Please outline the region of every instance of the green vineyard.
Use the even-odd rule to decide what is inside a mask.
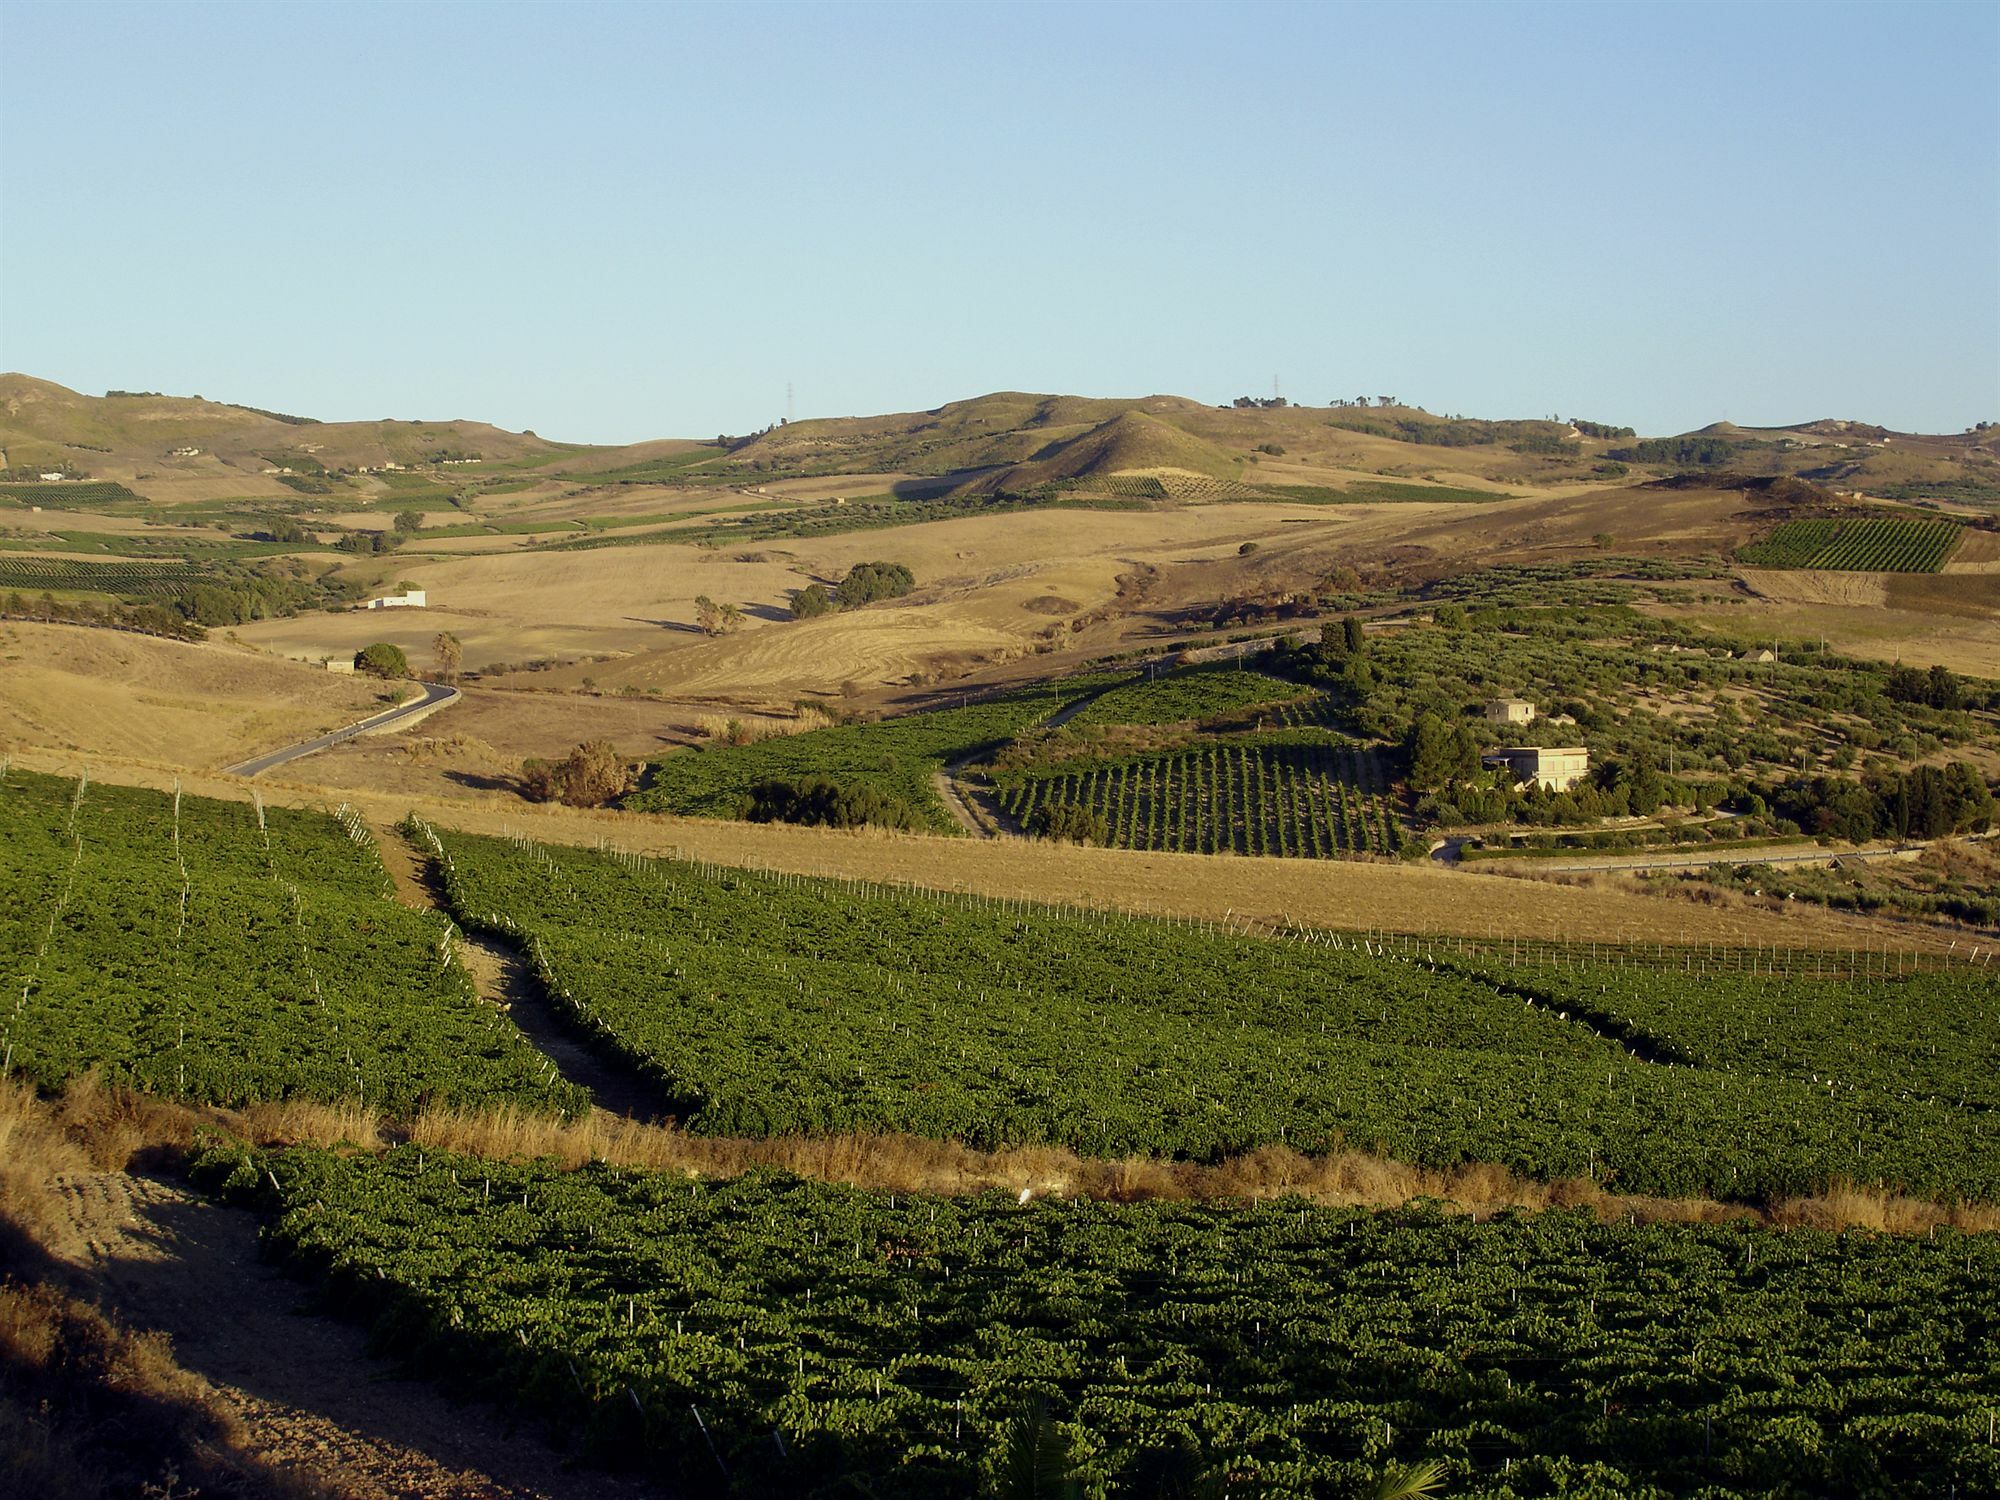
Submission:
[[[1438,1168],[1493,1161],[1540,1180],[1587,1176],[1635,1192],[1753,1199],[1812,1190],[1840,1177],[1986,1200],[2000,1198],[2000,1131],[1992,1122],[1993,1091],[1972,1081],[2000,1051],[1987,969],[1880,981],[1794,980],[1733,972],[1704,978],[1617,967],[1528,968],[1394,952],[1317,935],[1289,942],[1159,921],[650,860],[419,829],[430,840],[453,912],[464,926],[518,940],[557,1009],[643,1076],[694,1132],[734,1137],[893,1130],[991,1147],[1055,1143],[1092,1155],[1148,1154],[1210,1160],[1270,1143],[1318,1153],[1349,1142]]]
[[[1060,708],[1062,700],[1055,692],[1043,690],[872,723],[836,726],[743,746],[719,746],[675,752],[651,764],[644,787],[625,801],[631,809],[723,818],[743,817],[755,787],[776,780],[824,779],[847,788],[865,788],[910,808],[921,826],[951,834],[959,830],[933,789],[931,776],[947,762],[995,748]],[[1100,683],[1081,680],[1060,685],[1071,698]]]
[[[448,924],[392,902],[372,835],[335,817],[39,776],[15,769],[0,779],[0,1065],[51,1089],[86,1071],[159,1094],[230,1105],[301,1095],[407,1113],[425,1098],[468,1105],[499,1101],[574,1112],[582,1104],[506,1018],[481,1002],[453,953]]]
[[[1932,573],[1940,571],[1961,540],[1964,529],[1955,522],[1914,518],[1800,519],[1780,524],[1767,539],[1738,549],[1738,559],[1756,566],[1815,570]]]
[[[29,593],[86,591],[131,599],[169,599],[178,597],[202,579],[201,571],[183,562],[140,560],[102,563],[77,559],[44,557],[0,551],[0,591]]]
[[[111,481],[71,480],[57,483],[0,483],[0,499],[23,505],[38,505],[46,509],[97,509],[145,504],[142,497],[122,484]]]
[[[1941,1497],[2000,1493],[2000,1450],[1988,1440],[2000,1390],[2000,1238],[1943,1233],[1931,1238],[1602,1223],[1586,1210],[1480,1222],[1419,1207],[1379,1215],[1283,1200],[1245,1208],[888,1195],[758,1173],[722,1183],[604,1168],[499,1163],[401,1148],[382,1157],[217,1149],[197,1176],[272,1215],[264,1243],[331,1304],[372,1324],[375,1346],[466,1393],[497,1400],[602,1460],[639,1468],[680,1494],[927,1497],[1024,1494],[1369,1496],[1403,1463],[1433,1460],[1451,1496]],[[1040,1460],[1034,1489],[1007,1478],[1029,1438]]]
[[[1174,752],[1066,770],[1059,768],[1010,774],[999,779],[1000,808],[1023,826],[1043,806],[1074,805],[1103,815],[1112,845],[1143,850],[1311,857],[1396,853],[1404,838],[1396,803],[1380,758],[1371,752],[1324,743],[1324,736],[1288,743],[1279,738],[1231,739]],[[1297,710],[1301,719],[1312,710],[1309,703]]]

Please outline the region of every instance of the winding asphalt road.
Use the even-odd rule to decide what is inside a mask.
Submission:
[[[280,765],[334,746],[363,734],[391,728],[403,721],[419,717],[458,699],[462,695],[457,688],[435,683],[418,683],[424,694],[419,698],[325,735],[225,768],[225,773],[251,778]]]

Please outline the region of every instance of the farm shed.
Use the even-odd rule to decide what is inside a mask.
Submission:
[[[365,607],[370,610],[390,608],[426,608],[426,594],[424,590],[409,590],[401,594],[384,596],[368,600]]]
[[[1502,724],[1526,724],[1532,722],[1536,715],[1536,707],[1531,701],[1514,698],[1495,698],[1484,705],[1484,717],[1490,722]]]

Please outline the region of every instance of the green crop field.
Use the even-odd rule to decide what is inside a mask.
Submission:
[[[1324,736],[1292,741],[1279,735],[1232,739],[1163,754],[1004,774],[998,778],[1000,807],[1024,826],[1040,807],[1073,804],[1103,814],[1111,845],[1136,849],[1306,857],[1396,853],[1402,841],[1401,823],[1380,756],[1331,742]]]
[[[407,1112],[423,1097],[468,1104],[507,1100],[535,1107],[579,1108],[580,1095],[557,1079],[511,1023],[480,1001],[451,953],[446,924],[396,905],[370,835],[337,818],[39,776],[14,769],[0,777],[0,1041],[5,1066],[50,1089],[87,1070],[161,1094],[229,1105],[299,1095]]]
[[[1940,571],[1963,537],[1963,528],[1952,521],[1906,518],[1796,520],[1783,523],[1766,539],[1737,550],[1739,560],[1761,567],[1827,570],[1927,573]]]
[[[1928,1239],[1723,1226],[1630,1228],[1575,1211],[1481,1223],[1419,1207],[1379,1215],[1283,1201],[1248,1208],[879,1195],[759,1173],[719,1183],[606,1168],[497,1163],[401,1148],[381,1157],[217,1149],[198,1165],[198,1179],[268,1213],[267,1247],[335,1307],[372,1323],[375,1347],[466,1392],[496,1399],[604,1461],[637,1466],[681,1494],[919,1497],[1002,1493],[1369,1495],[1411,1460],[1437,1461],[1449,1495],[1967,1496],[2000,1492],[2000,1451],[1988,1438],[2000,1391],[2000,1238],[1943,1233]],[[1043,1456],[1041,1487],[1004,1487],[1009,1459],[1033,1437]]]
[[[1315,1152],[1349,1142],[1436,1167],[1494,1160],[1539,1180],[1588,1175],[1628,1191],[1743,1199],[1806,1191],[1843,1177],[1989,1201],[2000,1197],[2000,1134],[1985,1095],[1967,1092],[1965,1078],[1997,1046],[1990,971],[1869,982],[1662,974],[1615,994],[1580,976],[1563,989],[1484,960],[1440,961],[1333,943],[1255,938],[1130,917],[1034,910],[967,897],[890,891],[444,833],[436,849],[458,920],[521,941],[555,1003],[648,1078],[697,1132],[737,1136],[890,1129],[993,1145],[1055,1142],[1092,1154],[1148,1153],[1208,1159],[1271,1142]],[[1714,999],[1698,1048],[1660,1018],[1663,992],[1693,1015]],[[1956,1053],[1933,1060],[1918,1042],[1956,1035]]]
[[[651,764],[644,787],[625,801],[633,809],[725,818],[742,816],[755,785],[775,780],[822,778],[844,787],[867,788],[904,803],[933,831],[959,831],[931,786],[931,774],[949,762],[996,747],[1057,709],[1061,699],[1055,691],[1044,690],[866,724],[836,726],[743,746],[719,746],[676,752]],[[1069,697],[1099,684],[1060,685]]]

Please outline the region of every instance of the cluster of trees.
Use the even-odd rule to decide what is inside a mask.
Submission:
[[[1643,440],[1628,447],[1608,451],[1608,458],[1629,463],[1707,467],[1728,463],[1738,453],[1738,446],[1723,438],[1711,436],[1687,436]]]
[[[1636,436],[1635,429],[1628,426],[1617,426],[1573,417],[1569,419],[1569,424],[1586,436],[1605,440],[1631,438]]]
[[[275,516],[262,519],[256,530],[249,533],[247,539],[292,545],[311,545],[317,542],[317,536],[297,521],[284,516]]]
[[[318,578],[295,564],[281,561],[256,567],[220,566],[208,578],[186,590],[175,600],[174,607],[188,619],[203,626],[222,627],[260,619],[293,615],[305,610],[342,602],[356,594],[354,585],[329,578]]]
[[[788,780],[772,779],[757,783],[750,790],[742,816],[750,822],[773,822],[846,828],[867,825],[916,831],[927,827],[926,820],[904,800],[867,784],[841,784],[819,776]]]
[[[1536,432],[1525,434],[1508,445],[1511,450],[1525,455],[1563,457],[1576,457],[1580,451],[1574,443],[1557,434]]]
[[[203,626],[167,605],[109,603],[100,605],[87,601],[58,600],[47,591],[33,599],[13,591],[0,604],[0,618],[86,625],[191,641],[204,640],[207,633]]]
[[[1246,395],[1235,398],[1231,406],[1237,409],[1279,409],[1288,407],[1290,403],[1283,396],[1274,396],[1270,398],[1261,398]]]
[[[816,582],[794,593],[791,602],[791,613],[795,619],[809,618],[842,609],[854,608],[880,600],[903,597],[917,586],[912,570],[900,563],[873,561],[854,565],[840,583],[831,590]]]
[[[627,793],[634,784],[633,769],[608,741],[598,740],[578,744],[563,758],[554,762],[534,757],[523,762],[519,779],[520,793],[533,802],[557,802],[576,807],[600,807]]]
[[[1368,408],[1371,403],[1371,397],[1359,396],[1352,398],[1334,398],[1327,404],[1333,408]],[[1401,404],[1399,398],[1385,395],[1373,398],[1375,403],[1383,407],[1393,407]]]
[[[395,532],[358,530],[345,533],[334,545],[337,551],[365,556],[381,555],[393,552],[403,539]]]
[[[1465,725],[1450,726],[1428,714],[1418,721],[1405,745],[1412,789],[1422,792],[1416,808],[1420,820],[1445,826],[1510,822],[1541,826],[1586,824],[1610,817],[1649,817],[1670,806],[1706,813],[1724,801],[1728,788],[1713,781],[1688,782],[1670,778],[1646,757],[1604,762],[1593,769],[1591,778],[1566,791],[1555,791],[1535,782],[1515,784],[1506,772],[1488,772],[1481,768],[1478,748]]]
[[[1888,698],[1901,703],[1921,705],[1944,711],[1956,711],[1967,707],[1965,688],[1955,675],[1942,665],[1934,666],[1927,672],[1914,667],[1898,665],[1891,670],[1884,691]]]
[[[1799,778],[1771,788],[1764,794],[1773,809],[1805,832],[1856,842],[1885,837],[1925,839],[1990,829],[1995,816],[1994,794],[1974,765],[1954,761],[1942,767],[1927,765],[1876,774],[1858,781],[1834,776]]]
[[[1029,836],[1043,839],[1093,845],[1106,845],[1110,838],[1109,822],[1103,812],[1073,802],[1059,801],[1044,804],[1036,808],[1026,821],[1025,830]]]

